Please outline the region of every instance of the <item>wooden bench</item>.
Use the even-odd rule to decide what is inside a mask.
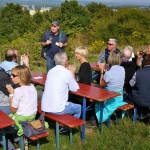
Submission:
[[[134,108],[134,105],[129,104],[125,104],[125,105],[118,107],[116,111],[116,124],[118,124],[118,111],[126,111],[131,109]]]
[[[50,132],[48,131],[44,132],[46,133],[42,133],[35,136],[27,137],[23,136],[26,138],[31,140],[32,141],[37,141],[37,150],[40,150],[40,139],[43,138],[44,138],[50,135]],[[20,138],[20,140],[21,150],[24,150],[24,146],[25,148],[25,150],[29,150],[28,149],[28,144],[26,148],[25,145],[27,143],[24,143],[24,139],[22,135]]]
[[[131,109],[134,108],[134,105],[128,104],[124,104],[126,105],[121,106],[116,109],[116,124],[118,124],[118,119],[119,111],[126,111]],[[110,124],[110,116],[107,121],[107,125],[109,128]]]
[[[70,145],[72,145],[72,128],[75,128],[84,124],[85,124],[85,121],[82,120],[74,117],[70,115],[66,114],[62,115],[56,115],[48,113],[45,113],[45,117],[49,118],[50,119],[55,121],[56,123],[56,148],[59,149],[59,126],[60,124],[66,126],[70,128]],[[41,104],[42,103],[38,102],[38,111],[41,115],[42,111],[41,108]]]

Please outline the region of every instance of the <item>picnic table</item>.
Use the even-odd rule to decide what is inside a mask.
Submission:
[[[101,112],[102,112],[100,118],[100,133],[102,133],[102,120],[103,115],[104,101],[105,101],[120,95],[119,93],[106,90],[102,88],[96,86],[83,84],[82,83],[78,83],[80,89],[79,89],[75,92],[73,92],[69,91],[73,94],[76,95],[83,97],[83,101],[82,106],[83,107],[82,112],[82,120],[84,120],[85,122],[86,116],[86,104],[87,98],[90,99],[91,99],[95,102],[99,102],[103,104],[102,105]],[[35,79],[34,77],[38,75],[38,73],[32,73],[32,80],[30,80],[34,83],[41,85],[45,85],[45,81],[46,79],[47,78],[43,77],[43,79]],[[85,125],[82,125],[82,140],[84,140],[85,136]],[[47,75],[43,75],[45,76]]]
[[[2,131],[2,135],[3,143],[4,150],[7,150],[8,149],[6,143],[5,132],[5,128],[13,125],[14,124],[14,120],[12,119],[6,114],[2,111],[0,109],[0,130]]]

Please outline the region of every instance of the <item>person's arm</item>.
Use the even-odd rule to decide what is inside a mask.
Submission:
[[[105,50],[103,50],[97,62],[97,63],[100,62],[101,63],[105,61]]]
[[[135,72],[132,78],[129,82],[130,86],[133,87],[135,85],[136,81],[136,72]]]
[[[100,78],[100,86],[104,87],[108,84],[107,83],[104,79],[104,72],[108,71],[106,70],[105,70],[104,66],[101,65],[101,63],[98,63],[100,70],[100,75],[101,73]]]
[[[137,51],[137,57],[136,64],[137,66],[141,66],[142,56],[144,55],[140,55],[139,51]]]
[[[16,112],[18,108],[14,108],[12,105],[13,98],[14,94],[14,90],[12,86],[9,84],[7,84],[6,87],[8,91],[10,94],[9,93],[10,103],[10,109],[13,114],[16,113]]]

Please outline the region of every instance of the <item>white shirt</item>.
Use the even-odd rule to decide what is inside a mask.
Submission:
[[[12,105],[14,108],[18,108],[17,112],[15,113],[22,116],[29,116],[33,115],[37,113],[37,92],[34,86],[32,84],[29,86],[23,86],[19,87],[14,90],[14,95]]]
[[[63,66],[59,65],[56,65],[55,67],[50,70],[49,71],[47,75],[47,79],[46,79],[44,92],[42,97],[41,106],[42,111],[54,113],[58,112],[62,112],[65,108],[66,103],[67,105],[68,98],[68,94],[69,90],[74,92],[78,90],[79,88],[79,87],[73,76],[71,72]]]

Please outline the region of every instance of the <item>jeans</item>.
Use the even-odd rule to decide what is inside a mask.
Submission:
[[[4,113],[8,115],[11,114],[10,106],[0,106],[0,110],[4,112]]]
[[[6,133],[5,138],[6,136],[8,150],[11,150],[15,147],[12,143],[7,137],[7,134],[12,134],[13,137],[15,142],[18,142],[19,140],[18,136],[17,135],[17,131],[14,127],[10,126],[10,127],[5,128],[5,135]],[[0,144],[3,145],[2,134],[0,130]]]
[[[55,66],[55,64],[54,59],[52,59],[48,56],[46,56],[46,62],[47,72]]]
[[[54,113],[59,115],[64,114],[68,114],[72,115],[77,118],[79,118],[81,114],[81,105],[79,104],[75,104],[71,102],[67,102],[67,103],[64,110],[62,112]]]

